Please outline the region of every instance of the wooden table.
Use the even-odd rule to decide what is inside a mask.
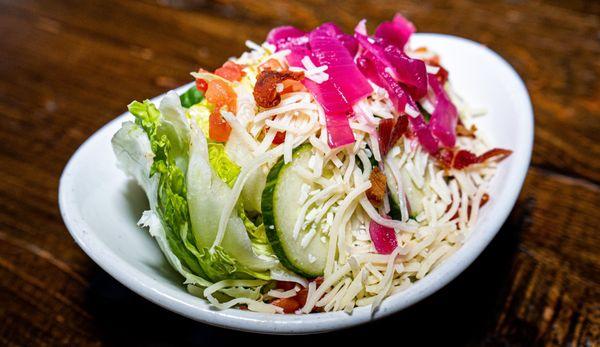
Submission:
[[[452,1],[347,1],[343,5],[318,1],[220,1],[212,4],[201,2],[195,10],[179,10],[149,1],[67,1],[1,1],[0,11],[0,345],[177,344],[256,337],[199,324],[159,308],[132,293],[97,267],[73,242],[61,219],[57,204],[58,177],[71,154],[94,131],[120,113],[131,100],[155,96],[190,80],[189,72],[201,66],[211,69],[244,50],[245,38],[261,42],[271,27],[286,23],[308,28],[332,19],[348,31],[363,16],[373,23],[389,18],[400,10],[426,32],[441,32],[462,36],[484,43],[505,57],[524,78],[533,101],[536,119],[534,153],[526,184],[509,220],[479,259],[459,278],[425,301],[377,323],[311,339],[371,337],[379,340],[391,335],[408,346],[425,343],[437,345],[598,345],[600,341],[600,209],[600,1]]]

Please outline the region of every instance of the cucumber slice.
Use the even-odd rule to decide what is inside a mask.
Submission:
[[[285,164],[282,158],[272,167],[268,175],[266,185],[263,191],[261,204],[263,217],[267,235],[272,248],[282,264],[291,271],[308,278],[316,277],[323,274],[327,257],[328,243],[321,240],[321,232],[317,226],[316,232],[305,248],[300,243],[309,230],[301,230],[297,238],[293,238],[293,230],[302,205],[299,201],[302,184],[309,184],[292,168],[300,166],[308,169],[308,163],[313,151],[311,144],[305,144],[294,150],[292,162]]]
[[[416,218],[417,215],[423,211],[423,202],[424,196],[421,190],[414,184],[409,175],[406,169],[403,166],[400,170],[402,183],[407,200],[409,213],[411,218]]]
[[[409,213],[409,217],[414,219],[423,209],[422,201],[424,197],[422,192],[416,186],[412,181],[408,173],[404,167],[402,167],[399,172],[402,185],[407,200]],[[390,193],[390,214],[393,219],[401,220],[401,213],[399,201],[398,190],[395,179],[391,171],[390,167],[386,165],[385,172],[388,186]]]

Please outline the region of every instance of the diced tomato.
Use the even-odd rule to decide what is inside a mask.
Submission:
[[[215,74],[230,81],[239,81],[246,73],[242,70],[243,66],[230,61],[228,61],[223,64],[223,66],[215,70],[214,74]]]
[[[293,298],[282,298],[272,301],[271,304],[283,308],[284,313],[293,313],[301,307],[298,301]]]
[[[219,142],[226,142],[228,139],[231,132],[231,127],[222,117],[217,111],[210,114],[209,119],[209,137],[213,140]]]
[[[297,293],[295,297],[294,297],[301,307],[303,307],[306,303],[308,293],[308,289],[307,288],[303,288]]]
[[[277,145],[281,144],[285,141],[286,133],[281,131],[280,131],[278,132],[277,132],[272,142],[273,144]]]
[[[208,86],[207,82],[203,79],[198,78],[195,82],[196,88],[200,91],[204,93],[206,92]]]
[[[308,293],[308,289],[306,288],[302,288],[296,295],[295,297],[294,297],[301,307],[303,307],[306,303]],[[323,283],[324,279],[322,276],[320,276],[315,278],[312,282],[315,282],[317,288]],[[315,307],[314,309],[313,307],[313,312],[319,310],[319,308]]]
[[[208,82],[208,86],[205,95],[207,101],[215,105],[215,109],[219,109],[224,106],[228,106],[228,111],[234,113],[236,112],[237,96],[233,89],[229,86],[227,82],[219,79],[215,79]]]
[[[296,283],[295,282],[285,281],[277,281],[276,286],[276,288],[285,291],[293,289],[296,285]]]

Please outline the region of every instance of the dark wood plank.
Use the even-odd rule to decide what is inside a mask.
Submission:
[[[276,2],[231,1],[203,2],[188,11],[161,6],[154,1],[0,1],[0,195],[0,345],[179,344],[231,340],[249,336],[197,324],[145,302],[98,269],[74,243],[62,223],[57,205],[58,178],[71,153],[95,130],[121,112],[129,101],[153,96],[190,80],[188,73],[200,66],[215,68],[228,57],[242,52],[244,39],[261,41],[271,27],[286,23],[308,28],[333,19],[349,31],[362,16],[375,24],[400,9],[424,31],[450,33],[483,42],[504,56],[519,72],[529,88],[536,113],[536,134],[533,165],[517,206],[496,239],[473,266],[443,290],[418,305],[383,321],[347,331],[324,336],[334,338],[383,336],[400,328],[412,333],[406,343],[447,344],[449,339],[460,345],[597,345],[600,340],[600,261],[598,226],[600,222],[600,147],[597,142],[600,131],[599,53],[600,3],[592,1],[533,1],[511,2],[457,0],[450,3],[442,1],[358,1],[334,2],[285,0]]]

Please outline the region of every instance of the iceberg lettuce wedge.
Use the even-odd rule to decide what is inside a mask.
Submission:
[[[222,147],[212,151],[215,157],[211,166],[206,138],[187,117],[177,94],[171,91],[163,99],[158,109],[151,101],[133,102],[128,107],[136,122],[125,122],[112,139],[113,148],[120,168],[143,188],[149,200],[150,210],[145,212],[140,220],[140,225],[149,227],[150,234],[154,237],[169,263],[185,278],[185,283],[205,287],[216,281],[224,279],[251,278],[270,279],[269,270],[277,266],[278,260],[266,251],[259,255],[254,252],[255,248],[241,217],[232,215],[228,234],[221,246],[211,248],[218,222],[220,202],[230,188],[225,181],[235,179],[237,166],[227,158]],[[199,193],[205,193],[214,199],[198,199]]]

